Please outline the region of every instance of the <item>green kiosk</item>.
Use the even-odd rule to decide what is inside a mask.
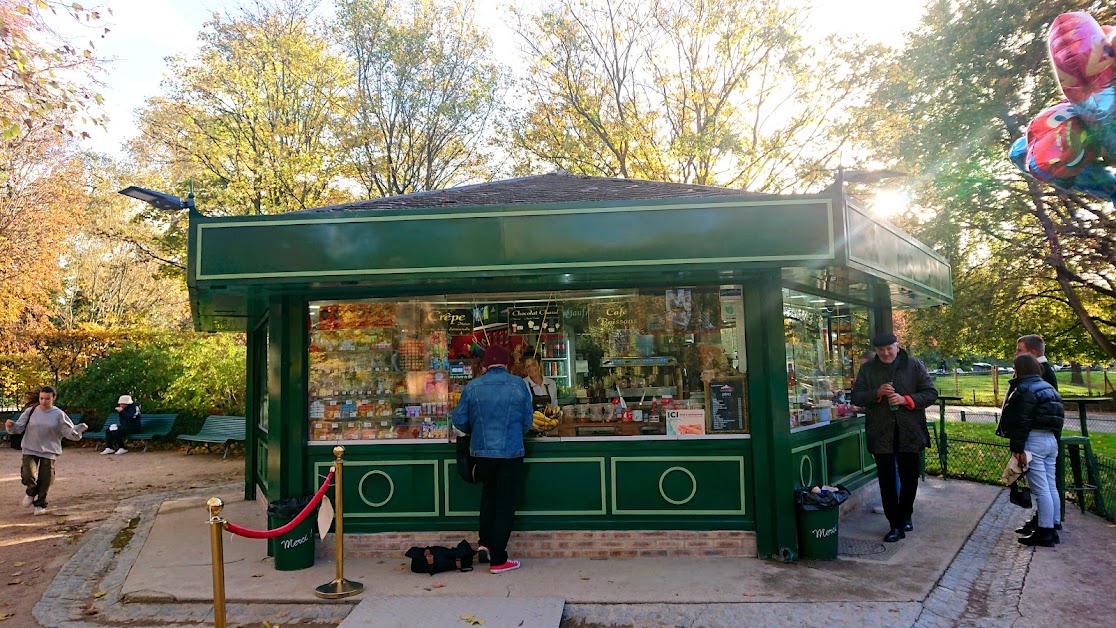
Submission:
[[[190,213],[188,283],[195,326],[200,331],[247,333],[248,423],[245,499],[268,500],[310,495],[327,473],[337,443],[346,446],[345,527],[348,551],[397,556],[410,545],[474,538],[480,490],[457,477],[449,416],[462,387],[479,372],[479,357],[487,344],[500,343],[512,350],[519,370],[525,357],[536,360],[540,411],[547,417],[527,439],[526,482],[510,547],[519,556],[619,556],[718,553],[790,560],[798,558],[794,493],[799,486],[842,484],[855,490],[876,477],[861,421],[848,411],[847,393],[873,333],[890,329],[892,310],[948,304],[952,297],[949,263],[928,247],[857,206],[838,184],[816,195],[761,195],[714,187],[554,173],[275,215],[214,217]]]

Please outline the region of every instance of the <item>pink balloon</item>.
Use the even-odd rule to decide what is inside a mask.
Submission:
[[[1059,15],[1052,24],[1048,39],[1050,54],[1058,80],[1067,98],[1075,104],[1081,103],[1090,96],[1112,85],[1116,78],[1116,52],[1108,35],[1092,16],[1085,12],[1074,12]]]

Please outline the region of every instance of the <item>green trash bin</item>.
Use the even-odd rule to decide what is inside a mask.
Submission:
[[[810,488],[797,489],[796,494],[796,513],[799,543],[799,557],[823,560],[833,560],[838,557],[839,547],[839,526],[840,504],[849,498],[849,492],[842,487],[828,487],[818,493],[812,492]]]
[[[288,533],[268,540],[268,555],[274,557],[275,570],[290,571],[308,568],[314,566],[315,548],[314,530],[316,517],[314,513],[310,513],[301,523]],[[287,525],[309,504],[312,498],[289,498],[289,499],[270,501],[268,509],[268,529],[274,529]]]

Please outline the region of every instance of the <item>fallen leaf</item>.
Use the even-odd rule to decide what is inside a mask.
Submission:
[[[13,566],[17,567],[21,567],[25,565],[25,562],[21,561],[18,561],[13,563]]]
[[[3,621],[14,616],[14,613],[4,613],[0,614],[0,621]]]
[[[264,576],[264,574],[262,573],[255,573],[250,576],[254,578],[259,578]]]
[[[579,579],[586,581],[590,580],[590,577],[582,577]]]
[[[7,584],[10,585],[17,585],[22,584],[22,580],[16,579],[18,580],[13,580],[8,582]]]
[[[93,594],[94,599],[95,598],[100,598],[106,595],[106,591],[98,591]]]
[[[85,615],[94,615],[99,612],[96,607],[92,605],[89,605],[82,608],[82,613]]]
[[[440,582],[436,582],[432,584],[433,589],[434,588],[443,588],[446,586],[442,583]]]
[[[17,577],[23,575],[23,573],[22,571],[18,571],[11,574],[9,574],[13,577]]]
[[[750,597],[756,595],[752,592],[743,592],[742,595]]]
[[[274,614],[278,617],[284,617],[288,615],[288,612],[283,610],[279,610]]]
[[[475,615],[471,614],[464,614],[460,616],[461,620],[466,622],[470,625],[482,625],[485,623],[483,619],[478,619]]]

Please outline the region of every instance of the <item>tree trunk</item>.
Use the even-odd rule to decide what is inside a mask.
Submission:
[[[1071,369],[1071,374],[1070,383],[1072,384],[1083,385],[1086,384],[1082,375],[1081,365],[1074,361],[1070,361]]]
[[[1028,180],[1028,186],[1035,206],[1036,216],[1040,222],[1050,249],[1050,256],[1046,259],[1056,270],[1056,279],[1067,299],[1067,303],[1077,316],[1083,327],[1102,351],[1111,358],[1116,358],[1116,344],[1101,331],[1086,310],[1072,284],[1056,229],[1046,210],[1037,183]],[[1081,373],[1075,369],[1074,374],[1078,379]]]

